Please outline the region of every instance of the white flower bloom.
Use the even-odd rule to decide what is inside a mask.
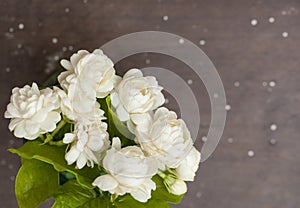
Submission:
[[[165,108],[166,107],[162,107],[157,109],[153,117],[151,122],[147,122],[151,125],[147,126],[143,124],[142,128],[137,124],[136,131],[136,139],[141,146],[142,149],[150,155],[156,158],[160,163],[159,168],[164,171],[165,165],[171,168],[177,168],[182,160],[185,158],[192,148],[193,144],[190,133],[182,119],[177,119],[176,113]]]
[[[61,64],[67,71],[63,72],[59,75],[58,80],[62,87],[65,91],[69,91],[71,85],[75,85],[75,91],[80,91],[80,94],[85,93],[92,96],[100,98],[104,98],[113,90],[117,77],[115,74],[114,64],[107,56],[103,54],[102,50],[97,49],[90,53],[85,50],[81,50],[71,56],[70,61],[66,60],[62,60]]]
[[[121,121],[126,121],[130,120],[131,116],[138,114],[143,114],[155,109],[163,104],[165,101],[163,94],[161,93],[162,87],[158,85],[156,78],[152,76],[143,77],[143,75],[141,71],[137,69],[131,69],[124,75],[122,80],[120,81],[115,90],[111,95],[111,100],[112,104],[116,109],[117,115]]]
[[[56,91],[59,96],[61,101],[61,110],[64,115],[71,120],[81,123],[83,123],[87,125],[95,122],[99,122],[104,119],[104,112],[101,108],[100,110],[100,105],[96,100],[95,98],[89,98],[83,93],[80,94],[78,90],[77,93],[79,94],[70,93],[66,94],[64,91],[60,89]],[[70,87],[69,89],[69,93],[70,91],[72,87]]]
[[[194,181],[194,178],[197,170],[198,170],[201,157],[201,155],[199,151],[194,147],[193,147],[185,159],[181,161],[180,165],[176,168],[176,171],[177,177],[185,181]]]
[[[48,132],[52,132],[56,128],[56,124],[61,120],[60,111],[60,101],[58,96],[55,92],[55,90],[48,88],[41,90],[40,91],[36,83],[33,83],[31,87],[27,85],[22,88],[13,88],[10,102],[7,107],[7,111],[5,113],[5,118],[11,118],[9,126],[10,131],[14,131],[14,135],[19,138],[25,138],[29,140],[35,139],[41,134]]]
[[[156,190],[156,185],[151,179],[157,172],[157,165],[155,160],[149,157],[145,157],[145,156],[141,149],[137,146],[129,146],[121,149],[121,143],[119,138],[113,138],[113,143],[111,149],[107,151],[106,155],[103,161],[103,166],[109,174],[98,177],[93,183],[94,186],[98,186],[102,191],[108,191],[112,194],[124,195],[124,194],[128,193],[132,195],[132,197],[141,202],[145,202],[151,198],[151,190]]]
[[[169,189],[170,193],[177,195],[181,195],[186,193],[187,191],[187,187],[186,183],[182,180],[181,179],[177,179],[173,182],[174,183],[170,185],[168,191]]]
[[[75,125],[75,129],[73,133],[66,133],[64,137],[63,142],[67,144],[71,143],[70,150],[66,153],[65,158],[69,165],[76,161],[76,167],[80,169],[84,167],[87,163],[87,166],[92,167],[100,162],[100,160],[104,153],[110,146],[109,136],[107,132],[107,124],[103,122],[95,122],[94,124],[88,125],[83,125],[78,123]]]

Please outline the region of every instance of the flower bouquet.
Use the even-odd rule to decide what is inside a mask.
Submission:
[[[155,77],[143,75],[139,69],[132,69],[126,72],[123,77],[116,75],[113,62],[98,49],[91,53],[83,49],[71,56],[70,61],[62,59],[61,64],[66,70],[55,75],[44,86],[40,87],[35,83],[20,88],[16,87],[12,91],[10,102],[5,113],[5,117],[10,119],[9,130],[13,132],[16,137],[25,139],[24,145],[17,149],[8,149],[13,153],[18,154],[22,159],[22,165],[17,175],[15,189],[19,207],[24,208],[31,208],[36,207],[48,198],[55,198],[52,208],[74,208],[115,207],[119,208],[138,207],[164,208],[179,203],[183,196],[187,191],[186,181],[193,181],[200,162],[200,154],[193,145],[193,141],[183,119],[177,119],[176,113],[162,106],[165,101],[162,90]]]

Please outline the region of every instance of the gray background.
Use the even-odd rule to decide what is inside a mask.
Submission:
[[[189,190],[181,205],[175,207],[196,208],[200,207],[211,208],[225,207],[236,208],[279,208],[283,207],[292,208],[299,207],[300,181],[300,157],[299,128],[300,114],[299,110],[300,92],[300,0],[268,0],[264,1],[250,0],[203,0],[199,1],[177,0],[142,1],[138,0],[124,1],[98,1],[94,0],[76,1],[0,0],[0,113],[3,115],[13,87],[28,84],[34,81],[40,84],[53,72],[59,68],[58,59],[67,58],[74,52],[83,48],[91,51],[112,39],[128,33],[147,30],[159,30],[179,34],[199,45],[214,63],[223,81],[227,97],[227,101],[231,108],[228,112],[226,127],[222,138],[215,152],[209,160],[202,164],[195,182],[189,184]],[[203,144],[201,139],[208,131],[210,119],[210,105],[203,85],[200,80],[193,80],[194,74],[185,66],[168,57],[150,54],[141,54],[127,59],[117,64],[117,69],[124,71],[133,66],[140,67],[155,65],[172,69],[186,80],[193,79],[191,86],[199,100],[201,115],[201,135],[195,143],[199,149]],[[19,158],[7,152],[7,147],[19,147],[23,141],[15,139],[7,129],[8,121],[1,117],[0,130],[1,134],[0,145],[0,180],[1,184],[0,195],[0,208],[18,207],[14,196],[14,181],[19,165]],[[177,111],[178,107],[170,97],[169,107]],[[271,131],[269,126],[273,123],[277,125],[277,131]],[[251,25],[252,18],[259,20],[256,26]],[[275,17],[275,23],[269,23],[269,17]],[[248,157],[248,151],[254,151],[254,157]],[[199,40],[206,40],[205,45],[200,46]],[[282,36],[282,32],[288,32],[287,39]],[[59,39],[55,45],[52,41],[53,37]],[[268,86],[271,81],[277,84],[273,87]],[[24,24],[24,29],[18,29],[19,24]],[[163,16],[168,16],[168,20],[164,21]]]

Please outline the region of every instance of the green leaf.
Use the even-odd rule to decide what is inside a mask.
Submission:
[[[109,198],[102,197],[98,197],[96,198],[91,200],[82,205],[83,206],[77,207],[80,208],[112,208],[114,207],[110,202],[108,199]]]
[[[133,145],[136,145],[134,141],[134,137],[135,137],[128,129],[126,125],[122,122],[121,122],[117,116],[113,111],[111,108],[111,103],[109,95],[108,97],[107,95],[106,99],[98,99],[99,104],[100,102],[101,109],[105,111],[105,112],[104,116],[108,119],[104,121],[107,122],[108,126],[108,131],[110,138],[117,137],[119,137],[121,139],[121,143],[122,147]]]
[[[160,200],[164,200],[170,203],[176,204],[180,203],[184,195],[176,195],[169,193],[169,192],[165,186],[163,182],[163,179],[157,175],[155,175],[152,179],[156,184],[156,190],[152,192],[152,198],[158,199]]]
[[[171,207],[167,202],[163,200],[159,200],[152,198],[150,199],[145,203],[140,202],[134,199],[131,195],[127,194],[123,196],[118,198],[114,203],[117,208],[129,208],[127,207],[134,208],[169,208]]]
[[[59,70],[53,74],[43,83],[42,88],[53,86],[55,86],[59,84],[57,78],[60,73],[66,70]]]
[[[16,178],[16,184],[15,186],[16,196],[20,208],[30,208],[37,207],[41,203],[53,195],[54,192],[58,189],[59,185],[59,173],[50,165],[46,163],[42,162],[38,160],[32,159],[29,160],[23,159],[23,164],[19,170],[18,174]]]
[[[56,193],[54,194],[55,202],[55,204],[51,207],[54,208],[76,208],[81,206],[87,202],[93,199],[97,196],[97,194],[94,190],[90,189],[83,188],[76,180],[70,180],[60,187]]]
[[[96,166],[93,168],[85,167],[81,169],[76,169],[74,165],[68,165],[65,159],[66,146],[61,146],[61,147],[49,145],[50,144],[44,144],[37,140],[33,140],[35,141],[26,142],[23,146],[18,149],[9,149],[10,152],[18,154],[21,157],[27,159],[36,159],[47,163],[53,165],[56,171],[63,172],[65,171],[75,175],[76,179],[77,179],[78,183],[87,188],[93,189],[92,183],[99,174],[98,167]]]

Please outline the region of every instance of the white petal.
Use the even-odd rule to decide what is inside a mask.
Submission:
[[[87,159],[85,155],[84,154],[80,154],[78,158],[76,163],[76,167],[79,169],[81,169],[86,165],[87,161]]]
[[[129,77],[133,77],[131,76],[136,77],[143,77],[143,75],[141,71],[141,70],[134,68],[132,69],[131,69],[124,74],[123,79],[127,79]]]
[[[72,149],[68,150],[70,151],[66,153],[65,158],[68,163],[68,165],[69,165],[75,162],[79,156],[80,152],[80,151],[73,147],[70,148]]]
[[[63,141],[63,143],[68,144],[74,141],[75,137],[75,134],[70,133],[66,133],[64,136]]]
[[[121,122],[122,121],[126,121],[130,119],[128,112],[127,112],[123,106],[124,105],[119,105],[116,110],[117,115]]]
[[[120,101],[117,93],[115,92],[110,95],[111,103],[115,108],[119,105]]]
[[[62,59],[60,63],[65,69],[69,70],[72,70],[73,68],[73,67],[70,61],[64,59],[63,60]]]
[[[114,189],[118,186],[118,182],[110,175],[106,174],[108,175],[104,175],[97,178],[96,177],[95,181],[91,184],[98,187],[102,190],[105,191],[109,191]]]

